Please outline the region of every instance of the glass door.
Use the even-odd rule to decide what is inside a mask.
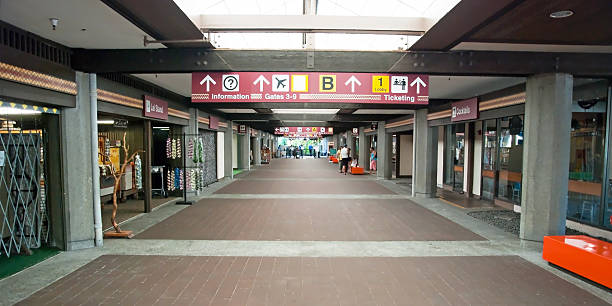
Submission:
[[[523,141],[523,115],[504,117],[499,120],[499,160],[498,185],[497,198],[518,205],[521,203],[522,177]]]
[[[454,162],[455,149],[454,147],[456,139],[454,131],[454,125],[445,125],[444,160],[444,179],[443,183],[449,186],[453,186],[454,178],[454,170],[453,172]]]
[[[483,148],[482,171],[482,187],[481,198],[487,200],[494,200],[496,191],[497,169],[498,150],[497,145],[497,122],[496,118],[491,120],[487,120],[483,122]]]
[[[455,125],[455,140],[454,163],[454,169],[453,167],[454,174],[454,179],[453,190],[459,192],[463,192],[464,174],[464,164],[465,142],[465,124],[461,123]]]

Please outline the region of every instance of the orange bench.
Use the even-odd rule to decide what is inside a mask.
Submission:
[[[612,243],[610,243],[586,236],[580,235],[574,236],[544,236],[543,247],[543,259],[553,264],[575,273],[588,279],[612,289]]]
[[[365,174],[364,168],[360,167],[351,167],[350,169],[350,173],[356,175]]]
[[[339,162],[337,158],[333,157],[331,159],[334,164],[337,164]]]

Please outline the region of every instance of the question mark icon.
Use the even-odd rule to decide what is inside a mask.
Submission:
[[[238,83],[239,85],[238,75],[224,75],[223,78],[223,85],[224,91],[238,91]]]

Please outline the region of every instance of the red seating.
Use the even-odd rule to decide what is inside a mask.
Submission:
[[[588,279],[612,289],[612,243],[606,242],[586,236],[581,235],[577,236],[544,236],[543,259],[549,262],[582,276]]]
[[[351,167],[350,169],[350,173],[356,175],[366,174],[365,173],[364,168],[360,167]]]
[[[334,164],[337,164],[339,162],[337,158],[333,157],[331,159]]]

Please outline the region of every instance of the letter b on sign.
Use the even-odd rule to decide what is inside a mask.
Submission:
[[[320,77],[319,88],[320,92],[336,92],[336,75],[320,75]]]

